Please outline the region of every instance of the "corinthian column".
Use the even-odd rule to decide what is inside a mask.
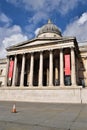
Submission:
[[[24,86],[24,76],[25,64],[25,54],[23,54],[22,59],[22,66],[21,73],[20,86]]]
[[[33,72],[34,62],[34,58],[33,53],[31,53],[31,57],[30,64],[30,85],[28,86],[33,86]]]
[[[76,77],[75,64],[75,55],[74,48],[71,48],[71,79],[72,85],[76,85]]]
[[[49,59],[49,86],[53,86],[53,54],[52,50],[50,50]]]
[[[40,56],[39,69],[39,86],[43,86],[43,54],[44,53],[40,52]]]
[[[63,60],[63,49],[60,49],[60,85],[63,86],[64,86],[64,73]]]
[[[12,82],[12,86],[15,86],[15,83],[16,73],[17,61],[17,56],[15,55],[14,65],[13,78]]]

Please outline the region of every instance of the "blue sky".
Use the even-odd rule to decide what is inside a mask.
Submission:
[[[38,31],[41,26],[47,23],[48,19],[49,19],[60,28],[63,36],[76,36],[78,42],[82,42],[87,41],[87,0],[0,0],[0,53],[0,58],[1,58],[5,57],[6,53],[5,48],[7,48],[7,47],[21,42],[26,40],[31,39],[35,37]]]

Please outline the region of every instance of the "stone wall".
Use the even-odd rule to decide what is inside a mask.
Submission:
[[[7,61],[6,59],[0,59],[0,86],[4,86],[5,84],[6,71],[6,67]]]
[[[68,88],[52,89],[37,89],[33,88],[35,89],[25,88],[8,88],[2,87],[4,88],[0,88],[0,100],[3,101],[1,100],[8,101],[20,101],[35,102],[44,102],[59,103],[87,103],[87,89],[76,88],[72,88],[66,89]]]

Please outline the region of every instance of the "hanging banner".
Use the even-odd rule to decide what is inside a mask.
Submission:
[[[9,80],[11,80],[13,75],[14,62],[12,59],[9,64],[9,68],[8,75]]]
[[[70,75],[70,55],[65,55],[65,75]]]

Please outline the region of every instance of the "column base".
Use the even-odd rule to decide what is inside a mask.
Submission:
[[[53,87],[54,85],[53,84],[49,84],[48,87]]]
[[[25,86],[21,85],[18,87],[25,88],[23,87]]]
[[[64,84],[60,84],[59,87],[63,87],[64,89],[65,85]]]
[[[32,87],[34,85],[29,85],[29,87]]]
[[[75,84],[72,84],[71,87],[74,88],[78,88],[76,87],[82,88],[82,86],[79,86]]]
[[[37,87],[42,88],[43,85],[40,85]]]

